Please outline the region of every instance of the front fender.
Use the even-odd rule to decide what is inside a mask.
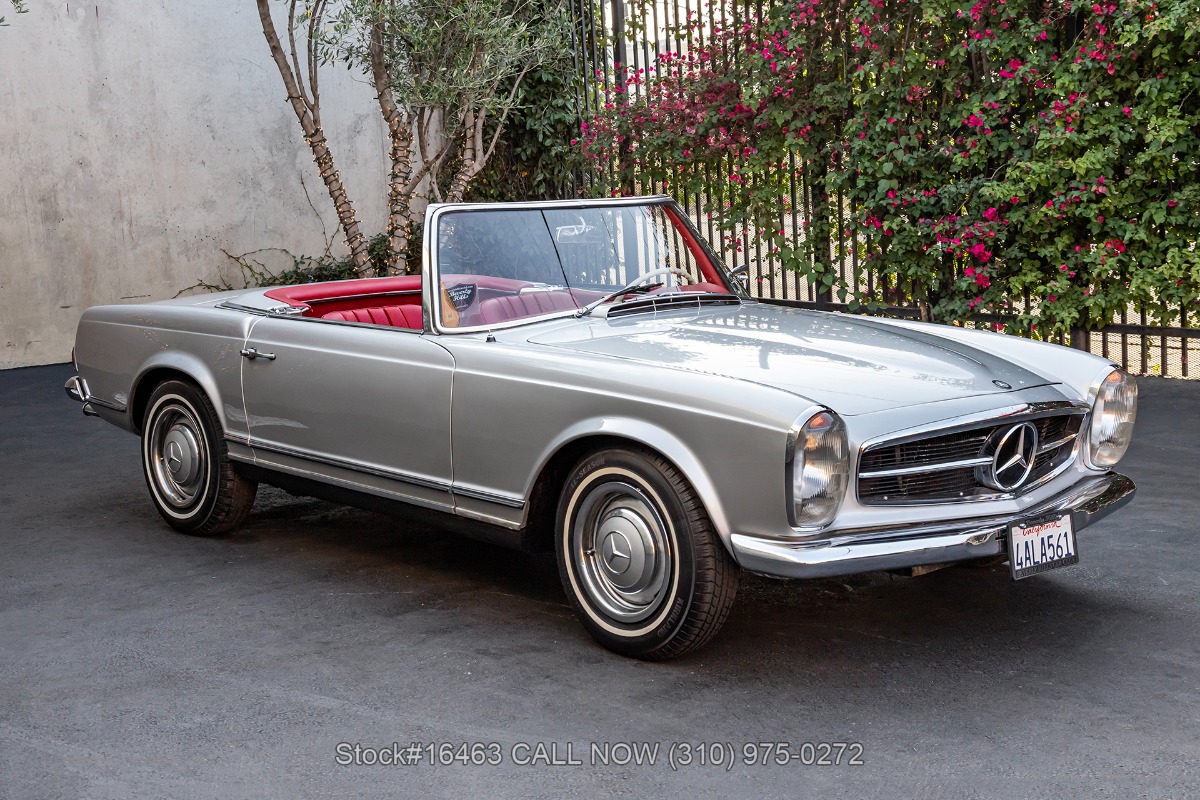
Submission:
[[[697,493],[716,529],[728,548],[731,526],[725,503],[715,481],[697,453],[676,435],[658,426],[643,420],[625,417],[604,416],[588,418],[577,422],[559,434],[542,452],[525,492],[526,498],[531,496],[534,483],[557,453],[582,440],[599,437],[624,439],[632,443],[655,451],[674,464],[683,474]]]

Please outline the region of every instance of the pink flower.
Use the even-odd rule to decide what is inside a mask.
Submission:
[[[998,215],[997,210],[993,207],[989,207],[983,214],[984,218],[990,221],[995,221]]]

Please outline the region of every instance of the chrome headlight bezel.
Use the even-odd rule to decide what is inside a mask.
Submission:
[[[1105,371],[1088,391],[1091,407],[1084,445],[1082,449],[1087,466],[1096,470],[1106,470],[1116,465],[1126,453],[1132,438],[1132,431],[1136,420],[1138,392],[1136,382],[1128,372],[1117,367]]]
[[[849,487],[850,450],[845,424],[837,414],[826,408],[797,419],[789,433],[787,452],[786,483],[788,490],[788,523],[795,529],[806,533],[819,531],[829,526],[835,519]]]

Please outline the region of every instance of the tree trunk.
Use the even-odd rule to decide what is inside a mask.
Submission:
[[[372,30],[370,45],[370,57],[373,80],[381,113],[388,129],[390,145],[389,150],[390,167],[388,190],[388,206],[389,214],[387,227],[388,243],[387,269],[391,274],[400,274],[407,271],[409,241],[412,231],[410,206],[413,188],[409,185],[412,169],[411,157],[412,135],[411,119],[406,115],[402,115],[395,102],[383,53],[381,23],[377,23]]]
[[[271,16],[268,0],[256,0],[264,34],[275,62],[283,79],[290,101],[310,148],[322,179],[334,204],[354,264],[361,273],[371,267],[366,240],[360,230],[356,215],[334,163],[333,156],[324,133],[317,121],[320,117],[315,112],[315,101],[307,101],[300,83],[302,77],[295,74],[282,47]]]

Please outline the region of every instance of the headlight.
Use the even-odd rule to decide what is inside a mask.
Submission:
[[[1129,446],[1136,417],[1137,387],[1132,377],[1122,369],[1116,369],[1105,376],[1098,386],[1092,412],[1088,441],[1088,459],[1091,465],[1097,467],[1111,467],[1121,459]]]
[[[832,522],[835,517],[848,483],[849,451],[844,423],[835,413],[823,411],[808,418],[794,433],[795,437],[790,466],[792,525],[803,528],[820,528]]]

